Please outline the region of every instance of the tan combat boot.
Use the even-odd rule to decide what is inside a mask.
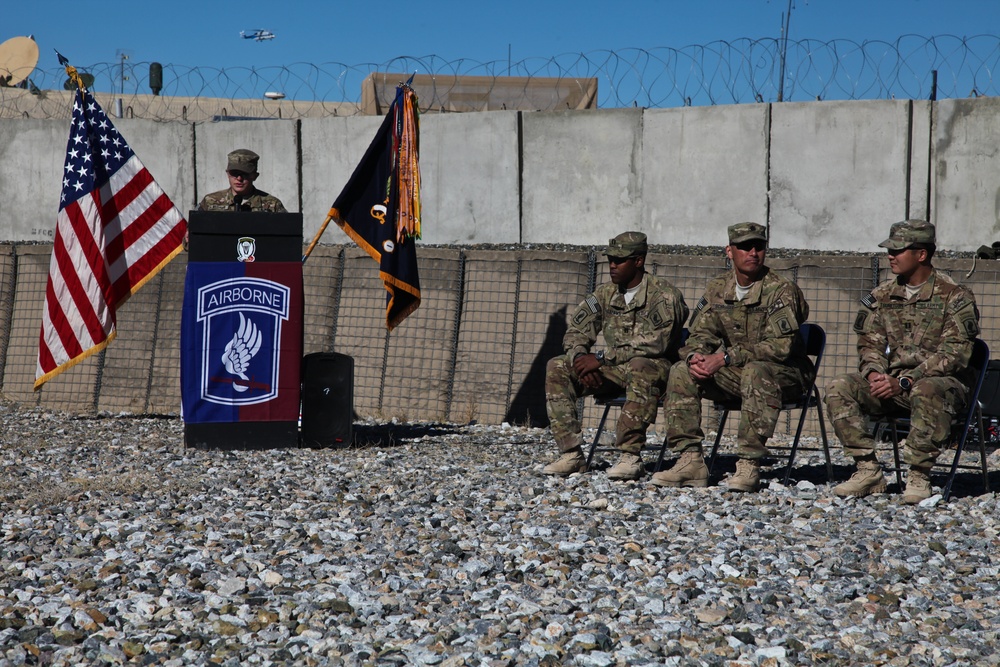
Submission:
[[[645,470],[641,455],[626,452],[622,454],[617,464],[608,470],[608,478],[614,480],[636,480],[643,476]]]
[[[871,494],[884,493],[887,487],[881,466],[874,455],[857,459],[857,470],[849,480],[835,487],[833,491],[838,497],[864,497]]]
[[[652,483],[659,486],[672,487],[706,487],[708,483],[709,472],[701,448],[685,449],[670,469],[656,473],[652,477]]]
[[[737,461],[735,474],[727,480],[726,485],[727,489],[734,491],[745,492],[753,492],[758,490],[760,479],[760,461],[757,459],[746,459],[742,458]]]
[[[542,473],[548,475],[561,476],[565,477],[574,473],[585,472],[587,467],[586,460],[581,448],[577,447],[562,454],[560,458],[544,467]]]
[[[917,504],[928,498],[932,495],[932,487],[930,479],[930,467],[918,467],[912,466],[908,474],[906,486],[902,497],[902,501],[907,504]]]

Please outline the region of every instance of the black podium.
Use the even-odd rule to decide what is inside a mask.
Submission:
[[[303,336],[302,217],[300,213],[191,212],[189,216],[189,253],[182,318],[181,347],[181,377],[185,446],[203,449],[257,449],[297,447]]]

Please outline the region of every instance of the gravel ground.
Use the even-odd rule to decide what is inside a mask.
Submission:
[[[538,474],[555,450],[547,431],[520,427],[358,423],[359,447],[335,450],[200,451],[183,448],[181,423],[175,418],[79,418],[4,404],[0,406],[0,665],[90,664],[235,665],[961,665],[998,663],[998,499],[964,474],[955,499],[907,508],[895,492],[854,501],[833,498],[816,454],[802,457],[793,486],[783,487],[776,467],[760,494],[734,495],[714,486],[704,489],[660,489],[647,482],[610,483],[602,470],[558,480]],[[838,479],[850,473],[839,452],[835,459]]]

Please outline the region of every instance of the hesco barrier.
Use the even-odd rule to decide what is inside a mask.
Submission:
[[[597,248],[563,251],[420,248],[419,259],[423,300],[421,307],[390,334],[384,328],[385,293],[373,261],[355,246],[318,246],[305,266],[305,353],[336,351],[355,359],[354,408],[358,416],[413,421],[471,422],[545,425],[544,374],[546,361],[560,352],[568,315],[596,283],[607,281],[607,262]],[[46,383],[40,391],[33,391],[39,330],[51,245],[0,244],[0,387],[5,398],[27,406],[41,406],[76,414],[120,413],[178,415],[180,406],[179,339],[186,255],[180,256],[118,311],[118,337],[107,349]],[[828,339],[818,384],[822,389],[833,376],[857,368],[856,339],[851,326],[860,300],[888,271],[883,254],[843,256],[805,255],[792,259],[770,259],[767,264],[798,282],[810,304],[810,320],[825,328]],[[994,349],[1000,350],[1000,262],[979,260],[975,273],[966,278],[973,260],[937,259],[935,265],[975,291],[981,313],[982,338]],[[693,308],[709,279],[727,267],[721,251],[715,256],[650,254],[647,266],[676,285]],[[585,426],[595,426],[600,415],[589,400],[585,402]],[[713,428],[715,413],[705,410],[706,429]],[[791,415],[784,415],[778,431],[790,429]],[[819,432],[813,416],[806,425],[811,434]]]

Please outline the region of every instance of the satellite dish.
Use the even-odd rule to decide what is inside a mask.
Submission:
[[[276,100],[285,99],[285,94],[281,92],[276,92],[270,91],[264,93],[264,96],[269,99]]]
[[[36,41],[28,37],[13,37],[0,44],[0,86],[15,86],[27,79],[34,69],[38,61],[39,51]]]

